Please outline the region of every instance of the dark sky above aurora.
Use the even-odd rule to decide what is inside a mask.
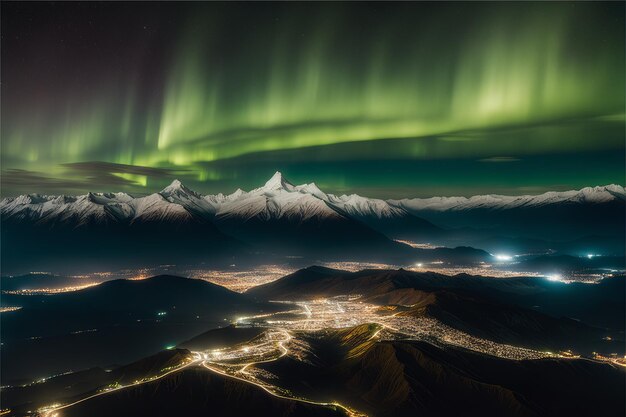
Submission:
[[[278,169],[295,183],[315,182],[328,192],[356,192],[366,196],[397,197],[491,193],[530,193],[612,183],[624,184],[625,102],[624,3],[304,3],[2,3],[2,124],[2,196],[29,192],[74,194],[89,191],[124,191],[140,194],[156,191],[176,177],[201,193],[258,187]]]

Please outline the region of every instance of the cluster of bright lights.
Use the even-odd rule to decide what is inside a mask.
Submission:
[[[30,289],[12,290],[8,290],[2,291],[3,294],[20,295],[43,295],[70,292],[76,291],[88,288],[99,284],[97,283],[90,283],[82,285],[74,286],[69,286],[57,288],[42,288]]]
[[[244,292],[253,287],[275,281],[276,280],[295,271],[294,267],[273,264],[259,266],[253,269],[245,269],[234,267],[232,269],[220,270],[191,269],[184,272],[191,278],[203,279],[207,281],[227,288],[233,291],[240,292]]]
[[[558,274],[554,273],[556,274],[551,274],[546,276],[546,279],[550,280],[548,281],[559,282],[563,280],[563,279],[562,275]]]
[[[510,255],[506,254],[495,254],[494,257],[499,261],[510,261],[514,258]]]

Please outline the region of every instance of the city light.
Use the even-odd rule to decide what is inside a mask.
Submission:
[[[507,254],[497,254],[493,256],[497,259],[495,260],[504,261],[510,261],[514,258],[513,257]]]
[[[10,312],[19,310],[23,307],[19,306],[2,306],[4,307],[0,307],[0,313],[3,313]]]
[[[552,274],[545,277],[550,281],[556,282],[558,281],[562,281],[562,276],[559,274]]]

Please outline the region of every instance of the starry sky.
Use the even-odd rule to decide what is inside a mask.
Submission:
[[[624,2],[490,3],[87,3],[2,3],[1,122],[2,196],[31,192],[76,194],[88,191],[125,191],[139,195],[157,191],[176,177],[199,192],[228,192],[260,186],[278,169],[294,183],[315,182],[326,191],[390,198],[490,193],[521,194],[625,182],[625,47]]]

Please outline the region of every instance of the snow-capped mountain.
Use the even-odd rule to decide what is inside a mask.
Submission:
[[[81,254],[82,258],[108,256],[115,253],[138,257],[142,254],[157,260],[200,259],[228,248],[244,249],[240,242],[259,252],[283,253],[298,255],[308,254],[341,256],[350,254],[366,257],[405,251],[409,248],[392,241],[376,227],[371,227],[360,219],[358,210],[367,205],[365,198],[356,209],[343,208],[343,198],[325,194],[314,184],[293,185],[278,172],[262,186],[247,192],[238,189],[232,194],[200,195],[176,180],[160,192],[137,198],[121,193],[90,193],[79,196],[45,196],[35,194],[3,199],[0,203],[3,238],[15,242],[8,257],[18,259],[34,252],[59,260],[71,253]],[[373,200],[365,215],[375,214],[374,218],[396,215],[413,217],[401,209],[391,207],[381,200]]]
[[[194,216],[181,204],[175,201],[170,200],[160,193],[156,193],[145,197],[134,199],[130,204],[133,210],[133,214],[129,221],[132,224],[144,222],[170,223],[180,223],[191,222]]]
[[[364,254],[373,250],[386,251],[393,250],[397,245],[382,234],[380,230],[337,208],[330,201],[334,196],[325,194],[314,184],[294,185],[282,176],[281,172],[276,172],[263,186],[247,192],[239,190],[228,196],[217,195],[204,197],[215,204],[216,210],[214,221],[217,226],[226,233],[244,241],[263,247],[277,247],[287,251],[300,251],[317,253],[321,251],[356,251],[357,247]]]
[[[327,196],[323,193],[313,184],[306,184],[299,186],[295,186],[285,179],[280,172],[276,172],[262,187],[254,189],[247,193],[239,190],[223,199],[217,206],[216,221],[238,219],[246,221],[256,218],[266,221],[283,219],[295,222],[307,221],[313,219],[326,219],[333,218],[337,219],[344,217],[326,203]]]
[[[404,218],[412,216],[402,208],[393,206],[383,200],[362,197],[354,194],[349,196],[345,195],[339,196],[325,193],[314,183],[295,185],[288,181],[280,172],[276,172],[263,186],[247,192],[238,189],[235,193],[225,196],[221,194],[205,197],[216,209],[216,217],[218,221],[224,219],[240,219],[247,221],[255,217],[264,220],[275,220],[284,218],[293,221],[304,221],[313,219],[334,218],[350,218],[354,220]]]
[[[134,198],[124,193],[91,193],[80,196],[53,196],[33,194],[3,199],[0,203],[0,213],[3,220],[36,222],[41,223],[72,223],[76,226],[101,222],[125,222],[130,224],[142,221],[190,221],[195,218],[211,219],[216,222],[237,221],[247,222],[253,219],[261,221],[285,220],[295,223],[305,221],[328,219],[349,219],[365,223],[380,231],[387,232],[386,227],[376,227],[377,223],[408,219],[421,220],[420,225],[432,231],[434,226],[414,215],[429,212],[453,212],[477,210],[505,210],[542,207],[563,204],[587,205],[609,203],[615,201],[626,201],[626,189],[618,185],[598,186],[563,192],[550,192],[539,195],[514,196],[488,195],[469,197],[436,197],[421,199],[384,200],[364,197],[355,194],[339,196],[323,192],[315,183],[296,185],[289,182],[280,172],[276,172],[263,186],[247,192],[238,188],[233,194],[200,195],[176,180],[159,192],[144,197]]]
[[[331,194],[327,196],[327,201],[334,207],[350,215],[362,217],[371,217],[380,219],[384,218],[403,217],[407,215],[407,211],[399,207],[393,206],[384,200],[362,197],[356,194],[336,196]]]
[[[504,241],[530,236],[542,248],[554,248],[551,242],[592,237],[611,250],[616,242],[623,242],[625,194],[624,187],[614,185],[563,192],[551,192],[536,196],[512,196],[440,197],[425,199],[383,200],[353,195],[336,195],[324,192],[314,183],[294,185],[277,172],[262,186],[248,191],[238,189],[230,194],[200,195],[176,180],[158,193],[136,198],[124,193],[90,193],[79,196],[24,195],[0,200],[4,267],[20,261],[32,268],[35,254],[49,262],[67,262],[66,257],[79,256],[81,262],[97,262],[101,259],[126,258],[129,262],[144,258],[154,262],[178,262],[182,259],[197,261],[211,256],[226,259],[236,252],[314,256],[318,259],[370,259],[415,256],[412,248],[390,239],[408,239],[414,242],[448,246],[470,245],[491,250],[501,248]],[[578,246],[588,248],[591,240],[584,240]]]
[[[481,195],[470,197],[436,197],[421,199],[417,198],[413,199],[389,200],[389,203],[397,207],[401,207],[411,212],[416,212],[428,210],[433,211],[456,211],[480,209],[503,210],[545,206],[555,204],[598,204],[611,202],[617,200],[626,201],[626,190],[623,186],[613,184],[605,186],[587,187],[580,190],[573,190],[562,192],[549,192],[538,195],[506,196],[502,195]]]
[[[573,250],[586,250],[619,251],[623,246],[625,225],[626,189],[619,185],[606,185],[561,192],[549,192],[538,195],[510,196],[494,195],[485,195],[470,197],[437,197],[421,199],[388,200],[390,204],[404,209],[411,214],[450,228],[470,228],[474,230],[481,229],[481,239],[490,236],[531,239],[541,239],[547,242],[541,249],[556,247],[551,242],[580,241],[574,246],[568,246]],[[484,240],[467,242],[484,247],[488,247]],[[492,247],[502,245],[500,238]],[[622,242],[621,246],[613,243]]]
[[[120,268],[183,262],[198,262],[226,258],[244,249],[242,243],[220,231],[211,221],[199,216],[173,200],[172,195],[156,193],[144,197],[134,198],[125,194],[103,194],[90,193],[80,196],[43,196],[35,195],[4,199],[0,204],[3,268],[7,271],[25,271],[41,268],[72,269],[92,269],[102,267]]]
[[[216,201],[215,203],[201,195],[189,189],[178,180],[174,180],[170,185],[157,194],[152,194],[162,196],[165,200],[183,207],[190,212],[201,216],[212,217],[216,211]]]

